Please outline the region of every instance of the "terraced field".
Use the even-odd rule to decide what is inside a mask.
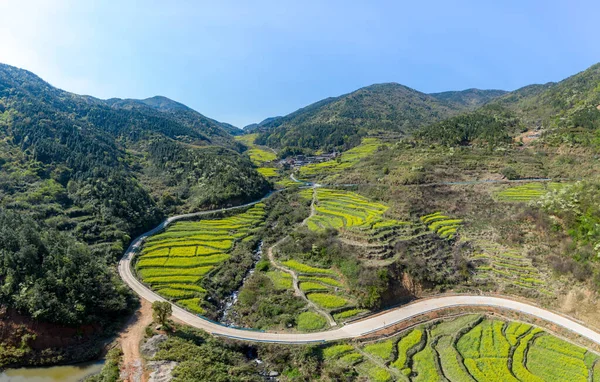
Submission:
[[[366,227],[370,228],[375,224],[380,224],[385,220],[381,217],[388,207],[380,203],[372,202],[367,198],[352,192],[343,191],[321,188],[316,188],[316,214],[307,221],[308,227],[313,230],[321,230],[329,228],[340,229],[349,229],[355,227]],[[308,190],[303,190],[301,195],[307,198],[312,198],[312,190],[309,195]]]
[[[272,151],[268,149],[260,147],[254,144],[254,142],[258,134],[246,134],[248,135],[235,136],[237,141],[241,142],[249,148],[247,152],[246,152],[252,161],[255,165],[260,166],[268,162],[274,161],[278,156]]]
[[[360,145],[341,154],[338,160],[333,160],[321,163],[311,164],[301,167],[299,173],[301,177],[309,177],[317,175],[328,175],[339,172],[355,165],[362,159],[371,155],[378,149],[382,142],[375,138],[364,138]]]
[[[485,283],[492,281],[506,288],[517,288],[545,294],[549,293],[546,288],[547,284],[544,276],[537,267],[533,266],[531,259],[523,255],[520,251],[513,249],[507,249],[493,242],[476,242],[485,252],[473,255],[473,260],[481,264],[476,269],[475,281]]]
[[[146,239],[135,267],[140,279],[158,293],[168,299],[195,313],[204,313],[199,304],[205,292],[201,285],[201,279],[229,258],[229,253],[236,241],[243,240],[251,236],[254,230],[262,224],[265,215],[264,204],[259,203],[243,213],[228,218],[178,222],[170,226],[164,232],[150,237]]]
[[[462,219],[457,219],[444,215],[440,212],[436,212],[421,217],[420,219],[423,223],[427,225],[428,229],[432,231],[437,233],[440,237],[450,239],[454,238],[458,229],[461,225],[463,223]]]
[[[527,202],[538,198],[551,191],[559,189],[565,185],[564,183],[548,182],[550,183],[537,182],[535,183],[529,183],[504,189],[496,194],[496,198],[500,201],[513,202]]]
[[[597,381],[600,377],[600,371],[597,367],[598,355],[551,335],[536,327],[521,322],[507,322],[478,315],[464,315],[456,318],[431,324],[422,325],[392,338],[356,347],[348,344],[332,345],[323,348],[323,356],[326,360],[346,369],[353,369],[366,379],[373,381],[455,381],[460,382],[551,381]]]
[[[351,318],[368,311],[356,308],[352,297],[347,294],[347,290],[341,278],[336,272],[331,269],[314,267],[299,262],[293,259],[280,263],[285,267],[292,270],[298,274],[299,286],[301,290],[305,293],[308,299],[319,307],[334,314],[336,321],[344,321]],[[276,287],[283,284],[287,287],[287,278],[290,277],[289,282],[291,288],[291,276],[283,272],[278,272],[275,279],[275,272],[271,272],[274,274],[268,276],[273,280]],[[284,277],[285,281],[276,279]]]
[[[385,260],[393,256],[393,250],[397,243],[403,241],[415,246],[415,249],[424,252],[435,249],[435,244],[431,243],[431,236],[437,232],[439,236],[449,239],[453,238],[463,221],[457,219],[449,218],[439,213],[427,215],[426,223],[413,223],[387,218],[382,215],[389,209],[386,205],[372,201],[365,197],[353,192],[320,188],[316,188],[316,214],[306,222],[310,230],[319,231],[326,229],[337,229],[343,242],[357,247],[357,251],[362,258],[377,261]],[[301,195],[307,199],[312,199],[312,190],[301,190]]]

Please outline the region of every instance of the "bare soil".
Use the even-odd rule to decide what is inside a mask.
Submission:
[[[152,323],[152,313],[151,304],[147,301],[141,298],[141,306],[134,314],[121,333],[118,339],[123,351],[123,357],[121,369],[121,377],[123,381],[134,382],[147,381],[148,377],[144,372],[144,361],[140,353],[140,345],[145,335],[145,328]]]

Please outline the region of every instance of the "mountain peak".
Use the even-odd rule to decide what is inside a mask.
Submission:
[[[161,111],[189,110],[192,110],[188,106],[163,96],[158,95],[152,97],[140,100],[139,101],[149,106]]]

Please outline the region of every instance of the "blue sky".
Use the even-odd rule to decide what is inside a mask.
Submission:
[[[20,0],[0,2],[0,62],[31,70],[55,86],[77,93],[99,97],[144,98],[156,95],[164,95],[187,105],[210,117],[241,126],[275,115],[286,114],[325,97],[343,94],[373,83],[397,82],[425,92],[479,88],[515,89],[528,84],[560,80],[600,61],[600,38],[598,27],[599,1],[540,1],[536,0],[470,1],[330,1],[320,0],[285,1],[210,1]]]

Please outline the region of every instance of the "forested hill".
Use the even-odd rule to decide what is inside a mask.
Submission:
[[[114,108],[129,110],[134,110],[141,113],[157,115],[163,118],[168,118],[173,119],[178,123],[203,134],[209,143],[239,148],[231,139],[231,135],[237,135],[242,133],[242,130],[229,124],[217,121],[209,118],[190,108],[185,105],[162,96],[155,96],[150,98],[140,100],[112,98],[103,102]]]
[[[123,290],[114,279],[97,296],[94,288],[73,289],[76,283],[53,287],[61,280],[79,280],[91,271],[103,279],[112,279],[106,267],[120,256],[132,237],[154,226],[169,214],[250,201],[269,191],[269,184],[255,169],[249,159],[240,153],[241,147],[219,123],[171,100],[157,97],[143,101],[114,99],[106,101],[67,92],[53,87],[30,72],[6,65],[0,66],[0,241],[0,305],[7,305],[40,319],[73,324],[109,317],[124,308]],[[68,317],[60,313],[74,308],[78,310]],[[91,257],[95,263],[86,265]]]
[[[275,147],[289,146],[316,149],[349,148],[358,144],[363,136],[370,132],[383,130],[401,134],[413,131],[424,125],[437,122],[471,108],[471,103],[481,101],[470,101],[466,99],[476,100],[479,95],[471,91],[470,97],[464,96],[461,102],[456,102],[459,96],[429,95],[396,83],[387,83],[369,86],[339,97],[329,98],[310,105],[286,116],[267,123],[260,129],[264,132],[259,136],[257,143]]]
[[[468,89],[461,91],[449,91],[437,93],[428,94],[438,99],[460,105],[466,108],[475,109],[489,102],[494,99],[506,94],[509,92],[502,90],[490,90]]]
[[[585,70],[557,83],[550,83],[543,85],[530,85],[507,94],[491,102],[493,104],[499,105],[512,110],[518,114],[526,125],[531,128],[537,127],[596,128],[600,127],[600,112],[597,108],[600,104],[600,62]]]

